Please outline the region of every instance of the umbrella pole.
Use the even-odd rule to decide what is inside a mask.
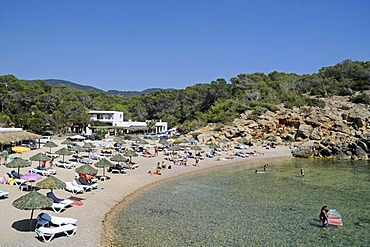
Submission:
[[[34,210],[33,208],[31,211],[30,225],[30,230],[32,230],[32,222]]]
[[[20,174],[20,166],[18,166],[18,174]]]

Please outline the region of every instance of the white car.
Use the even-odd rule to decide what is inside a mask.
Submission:
[[[147,139],[158,138],[158,137],[157,133],[152,133],[144,135],[144,138]]]
[[[42,136],[42,138],[37,140],[37,142],[40,142],[41,144],[45,144],[51,141],[51,136]]]

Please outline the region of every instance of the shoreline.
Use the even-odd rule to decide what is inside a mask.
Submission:
[[[181,178],[188,177],[202,173],[213,172],[218,170],[222,170],[228,167],[233,167],[243,165],[248,165],[248,169],[254,169],[262,166],[261,163],[269,163],[270,161],[278,159],[280,161],[294,158],[290,155],[288,155],[284,152],[279,155],[275,157],[264,157],[256,158],[256,157],[244,159],[238,159],[234,161],[227,161],[227,163],[218,164],[213,166],[207,166],[207,167],[179,174],[175,176],[164,178],[149,184],[144,185],[140,188],[127,195],[107,212],[105,213],[104,218],[102,222],[101,241],[101,246],[107,246],[105,247],[115,246],[113,240],[113,236],[115,235],[112,222],[116,219],[118,214],[133,200],[139,195],[147,191],[152,189],[156,186],[162,184]],[[220,162],[214,160],[212,162]]]
[[[186,176],[191,176],[197,173],[211,171],[218,169],[224,169],[228,166],[234,166],[243,164],[262,167],[262,163],[275,159],[293,158],[288,146],[279,146],[274,149],[265,150],[267,149],[256,148],[258,152],[265,154],[254,157],[242,158],[236,156],[234,160],[220,161],[216,161],[215,158],[206,158],[200,161],[200,167],[193,167],[194,159],[188,159],[188,166],[185,167],[173,165],[171,170],[165,169],[160,176],[147,174],[148,170],[153,170],[158,162],[164,160],[164,156],[161,152],[158,156],[152,158],[134,157],[133,160],[139,164],[139,168],[132,170],[128,170],[126,174],[117,174],[105,173],[112,178],[105,181],[98,181],[99,188],[94,191],[75,195],[69,192],[62,190],[53,190],[58,197],[64,198],[75,197],[80,198],[84,205],[82,206],[74,206],[61,213],[55,213],[49,210],[35,210],[33,219],[35,219],[39,213],[46,212],[56,216],[77,218],[77,232],[74,236],[68,237],[62,235],[53,239],[47,246],[59,246],[63,245],[74,246],[79,246],[83,245],[92,246],[110,246],[109,237],[111,222],[115,215],[137,195],[146,190],[151,189],[155,185]],[[34,246],[42,243],[36,237],[36,233],[33,231],[22,229],[19,225],[26,220],[29,224],[30,211],[17,209],[12,206],[13,201],[26,193],[19,190],[17,186],[4,185],[0,184],[0,190],[7,191],[10,193],[9,198],[0,200],[0,228],[2,232],[2,246]],[[71,169],[56,168],[58,171],[57,177],[64,181],[69,181],[73,179],[75,168]],[[43,148],[22,154],[22,158],[26,159],[35,154],[44,151],[49,151],[49,148]],[[65,138],[56,138],[52,140],[59,145],[51,150],[54,152],[65,146],[60,144]],[[0,169],[1,174],[13,170],[2,165]],[[34,161],[32,167],[20,168],[22,173],[26,173],[30,168],[36,166]],[[98,175],[102,175],[102,168],[98,168]],[[40,193],[45,194],[49,190],[39,190]],[[14,154],[10,157],[19,157],[19,154]]]

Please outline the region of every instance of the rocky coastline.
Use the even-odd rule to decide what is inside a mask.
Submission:
[[[189,138],[196,136],[197,141],[201,143],[212,142],[226,138],[235,142],[242,137],[247,139],[250,145],[256,145],[264,143],[272,143],[278,145],[291,145],[293,157],[304,158],[330,158],[335,159],[370,160],[370,106],[363,104],[357,104],[350,102],[350,98],[345,96],[334,96],[319,99],[325,103],[323,107],[311,107],[307,106],[298,108],[288,109],[279,104],[279,111],[276,112],[268,111],[256,118],[251,111],[247,111],[229,125],[211,124],[192,133],[190,133]]]

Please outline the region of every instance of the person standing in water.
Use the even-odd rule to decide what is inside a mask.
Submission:
[[[304,168],[301,168],[300,173],[302,178],[305,176],[304,172]]]

